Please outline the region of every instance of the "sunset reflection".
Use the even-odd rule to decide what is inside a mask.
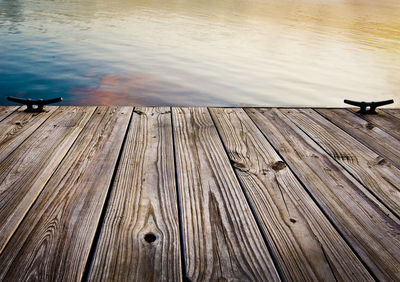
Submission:
[[[168,91],[175,89],[174,93],[179,93],[177,86],[169,85],[156,80],[154,77],[141,75],[133,73],[131,74],[120,77],[113,75],[107,75],[101,78],[97,85],[84,88],[73,89],[71,94],[77,102],[77,104],[90,105],[124,105],[128,104],[141,105],[174,104],[179,105],[179,96],[173,95],[168,95]]]
[[[15,1],[5,0],[0,3],[0,87],[10,95],[25,95],[33,97],[64,95],[66,104],[98,105],[268,105],[343,106],[343,99],[366,100],[395,99],[395,106],[400,106],[400,20],[400,2],[388,0],[379,1],[365,0],[295,0],[291,1],[253,0],[156,1],[150,0],[74,1]],[[7,103],[2,97],[1,103]]]

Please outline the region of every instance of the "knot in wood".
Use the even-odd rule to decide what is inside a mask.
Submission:
[[[372,130],[374,127],[375,126],[371,123],[367,123],[366,128],[370,130]]]
[[[148,243],[152,243],[158,238],[152,233],[148,233],[144,236],[144,240]]]
[[[278,161],[274,163],[271,166],[271,168],[275,170],[276,171],[278,171],[283,169],[287,166],[286,165],[283,161]]]

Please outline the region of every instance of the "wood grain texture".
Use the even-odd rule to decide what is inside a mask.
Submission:
[[[187,275],[192,281],[207,281],[212,280],[225,281],[229,280],[250,281],[280,280],[278,276],[268,250],[229,161],[212,120],[206,108],[173,108],[173,121],[177,168],[178,186],[179,186],[184,236],[185,256]]]
[[[0,164],[0,253],[4,249],[5,245],[34,201],[69,149],[94,111],[95,107],[63,107],[54,112],[54,114],[23,143],[4,160]]]
[[[18,106],[0,106],[0,121],[1,121],[11,114],[13,112],[19,108]]]
[[[396,117],[381,110],[377,110],[378,114],[368,115],[358,115],[356,109],[351,108],[349,110],[359,116],[365,120],[382,129],[387,133],[400,140],[400,119],[396,118]]]
[[[400,280],[400,222],[392,213],[379,202],[356,180],[343,168],[292,122],[277,109],[246,109],[249,115],[280,154],[330,219],[377,278],[381,280]]]
[[[331,224],[262,134],[250,119],[243,109],[228,109],[210,109],[211,113],[240,181],[248,194],[272,246],[287,280],[292,281],[373,281],[373,279],[365,268]]]
[[[371,123],[345,109],[317,109],[318,112],[333,123],[382,156],[387,160],[391,162],[400,169],[400,140],[397,139]]]
[[[0,257],[0,280],[9,281],[80,281],[83,273],[104,203],[131,114],[132,108],[126,107],[99,107],[93,115],[60,165],[4,250]]]
[[[382,109],[383,112],[384,110],[384,112],[393,116],[399,119],[400,119],[400,109]]]
[[[179,228],[172,135],[171,116],[170,108],[136,108],[129,130],[118,169],[96,252],[89,278],[90,281],[181,281],[181,266]]]
[[[21,108],[15,111],[0,123],[0,162],[2,161],[12,152],[40,126],[58,107],[47,107],[48,111],[40,113],[29,113],[25,112],[23,108]]]
[[[354,176],[379,198],[388,207],[400,218],[400,170],[395,167],[379,155],[327,120],[312,109],[281,109],[282,112],[304,131],[330,155],[341,164]]]

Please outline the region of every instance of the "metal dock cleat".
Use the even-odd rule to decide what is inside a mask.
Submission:
[[[62,97],[55,98],[46,100],[40,99],[39,100],[25,99],[10,96],[6,98],[10,101],[25,105],[27,106],[26,110],[24,111],[29,112],[41,112],[45,111],[43,109],[44,105],[60,102],[63,100]]]
[[[376,102],[361,102],[353,101],[345,99],[344,102],[344,103],[355,106],[360,107],[360,110],[356,113],[363,114],[377,114],[377,112],[375,111],[377,107],[386,105],[394,103],[394,99]]]

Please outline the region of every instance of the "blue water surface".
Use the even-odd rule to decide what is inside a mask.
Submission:
[[[214,105],[232,106],[253,105],[280,106],[343,106],[343,99],[365,100],[400,99],[400,22],[399,1],[321,1],[299,0],[288,1],[258,0],[223,0],[219,1],[167,0],[163,1],[143,0],[24,0],[0,0],[0,104],[8,106],[7,95],[36,99],[62,96],[64,105]]]

